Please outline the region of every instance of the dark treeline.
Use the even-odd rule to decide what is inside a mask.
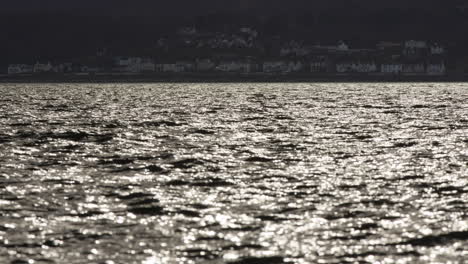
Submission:
[[[450,6],[442,10],[418,8],[389,8],[369,11],[355,10],[361,7],[350,4],[345,8],[322,9],[302,15],[293,14],[273,15],[224,14],[187,16],[120,16],[114,15],[104,16],[51,14],[5,15],[0,16],[0,23],[4,25],[2,35],[6,37],[0,43],[0,63],[4,64],[20,62],[30,62],[37,59],[56,59],[94,55],[97,48],[102,47],[128,54],[151,49],[159,38],[169,36],[183,26],[193,26],[200,30],[213,31],[227,31],[231,28],[246,26],[254,28],[265,38],[276,36],[286,39],[293,39],[311,43],[330,40],[345,40],[355,47],[368,45],[383,40],[406,40],[413,39],[430,40],[443,42],[450,47],[450,51],[458,56],[465,56],[468,37],[465,33],[468,23],[467,11],[455,6]]]

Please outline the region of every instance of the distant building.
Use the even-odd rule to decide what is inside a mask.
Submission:
[[[386,74],[401,74],[401,73],[403,70],[403,65],[400,63],[384,63],[382,64],[381,65],[381,73]]]
[[[154,62],[153,60],[148,58],[134,57],[115,57],[114,60],[114,66],[113,71],[116,72],[139,73],[146,72],[154,72],[156,67]]]
[[[402,73],[407,75],[418,74],[424,74],[426,71],[424,63],[405,63],[404,65],[403,63],[403,68]]]
[[[47,64],[38,62],[33,66],[33,72],[36,73],[42,73],[51,72],[53,69],[53,67],[51,63],[49,61]]]
[[[63,64],[57,64],[59,65],[54,65],[52,68],[52,72],[57,73],[64,73],[64,68]]]
[[[287,72],[289,66],[287,62],[285,61],[279,60],[275,60],[273,61],[265,61],[263,64],[263,72],[268,73],[274,73]]]
[[[427,66],[427,67],[426,71],[428,75],[442,75],[446,74],[446,69],[445,64],[444,62],[440,62],[438,63],[429,63]]]
[[[401,49],[402,47],[402,43],[398,42],[384,41],[378,42],[376,46],[378,50],[385,50],[383,51],[390,50]]]
[[[284,47],[280,49],[280,56],[283,57],[292,55],[293,53],[292,49],[287,47]]]
[[[212,60],[208,59],[202,59],[196,61],[196,71],[202,72],[211,71],[215,69],[216,65]]]
[[[104,69],[100,67],[96,66],[82,65],[80,68],[80,72],[83,73],[89,73],[93,74],[97,73],[104,72]]]
[[[304,70],[305,68],[305,64],[300,61],[291,61],[288,63],[287,70],[286,68],[285,72],[300,72]]]
[[[140,61],[139,66],[138,72],[155,72],[156,68],[154,61],[151,59],[145,58]]]
[[[240,61],[221,61],[215,69],[218,71],[227,72],[247,73],[249,73],[253,71],[253,67],[251,63],[250,62]]]
[[[280,50],[280,54],[278,54],[282,57],[290,56],[301,57],[308,55],[311,51],[309,48],[304,46],[303,44],[296,41],[289,41],[291,42],[285,44]]]
[[[164,72],[164,64],[160,63],[155,63],[155,72]]]
[[[120,57],[114,57],[114,66],[121,67],[125,67],[130,65],[132,60],[132,58],[128,57],[124,57],[118,56]]]
[[[376,72],[377,70],[377,64],[374,62],[363,62],[357,61],[359,62],[341,62],[336,64],[336,72],[341,73],[369,73]]]
[[[182,72],[183,70],[184,69],[179,69],[175,63],[166,63],[162,64],[162,72]]]
[[[65,63],[61,63],[53,66],[51,71],[55,73],[69,73],[73,72],[73,64],[69,62]]]
[[[337,44],[333,45],[318,45],[314,46],[314,48],[323,49],[327,50],[331,52],[348,52],[350,49],[348,45],[343,41],[339,41]]]
[[[258,32],[257,31],[247,27],[244,27],[240,29],[240,32],[247,34],[253,37],[254,38],[256,38],[258,36]]]
[[[177,33],[180,35],[183,35],[188,36],[197,34],[197,29],[194,27],[185,27],[180,29],[179,29]]]
[[[422,41],[411,40],[404,42],[404,48],[420,49],[424,49],[427,48],[427,43],[426,41]]]
[[[106,56],[107,54],[107,48],[98,48],[96,52],[96,56],[101,57]]]
[[[328,71],[328,66],[327,59],[324,57],[315,57],[317,58],[313,58],[310,62],[310,72],[319,73],[323,73]]]
[[[163,63],[162,66],[162,72],[171,73],[180,73],[185,71],[185,69],[183,65],[175,63]]]
[[[33,66],[24,64],[12,64],[8,66],[8,73],[9,75],[22,74],[32,73],[33,71]]]
[[[440,55],[445,54],[445,48],[440,45],[436,43],[430,46],[430,51],[431,55]]]
[[[337,46],[336,49],[340,51],[347,51],[349,50],[349,46],[345,43],[346,42],[340,41]]]
[[[427,42],[423,41],[419,41],[411,40],[410,41],[406,41],[404,44],[403,53],[404,56],[410,58],[420,58],[427,55],[428,49],[428,47]]]
[[[69,73],[73,71],[73,64],[71,62],[67,62],[62,64],[63,66],[63,72],[65,73]]]
[[[196,68],[196,64],[194,62],[190,61],[183,60],[185,61],[177,61],[176,63],[176,67],[179,69],[181,69],[181,72],[194,72]]]

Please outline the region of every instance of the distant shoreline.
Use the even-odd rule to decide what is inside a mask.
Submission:
[[[56,83],[65,82],[87,83],[91,82],[104,83],[108,82],[131,83],[136,83],[140,82],[153,83],[174,82],[185,83],[196,82],[194,83],[249,82],[327,82],[331,83],[336,82],[403,82],[464,82],[468,81],[468,75],[445,75],[441,76],[421,75],[384,75],[374,74],[370,75],[350,74],[329,74],[311,75],[310,73],[294,74],[272,74],[258,73],[248,74],[204,73],[184,73],[180,74],[108,74],[86,75],[73,74],[59,75],[50,74],[42,75],[19,75],[15,76],[7,75],[0,75],[0,83],[42,83],[47,82]]]

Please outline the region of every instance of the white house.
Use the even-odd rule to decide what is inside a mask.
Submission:
[[[195,71],[196,66],[194,62],[190,61],[177,61],[176,63],[176,67],[183,70],[181,71],[183,72],[191,72]]]
[[[164,72],[164,64],[162,63],[155,63],[155,72]]]
[[[403,43],[399,42],[381,41],[376,45],[377,49],[381,50],[396,49],[400,48],[401,49],[402,44]]]
[[[253,37],[254,38],[256,38],[258,36],[258,32],[257,31],[247,27],[244,27],[240,29],[240,32],[245,33]]]
[[[265,61],[263,64],[263,72],[268,73],[274,73],[285,72],[288,70],[289,66],[287,62],[283,61]]]
[[[125,67],[130,65],[132,61],[133,60],[129,57],[115,57],[114,60],[114,65],[120,67]]]
[[[95,66],[84,65],[80,67],[80,72],[83,73],[94,73],[92,74],[97,73],[104,72],[104,69],[100,67],[96,66]]]
[[[313,72],[317,73],[318,72],[327,72],[327,65],[326,58],[322,57],[320,58],[316,58],[310,61],[310,71]]]
[[[422,41],[411,40],[404,42],[404,47],[406,48],[423,49],[427,48],[427,43],[426,41]]]
[[[142,72],[154,72],[155,70],[155,65],[152,59],[147,58],[135,57],[115,57],[114,60],[114,71],[121,72],[139,73]]]
[[[322,49],[326,49],[330,51],[336,51],[345,52],[350,50],[349,46],[343,41],[339,41],[336,45],[327,45],[329,46],[318,45],[314,46],[315,48]]]
[[[336,71],[339,73],[367,73],[376,72],[377,70],[377,66],[375,62],[346,62],[342,63],[337,63],[336,66]]]
[[[216,68],[216,70],[224,72],[231,72],[248,73],[253,71],[253,69],[252,64],[248,62],[238,61],[224,61],[219,63],[219,64]]]
[[[73,64],[69,62],[65,63],[63,63],[55,65],[52,67],[52,71],[56,73],[69,73],[73,71]]]
[[[101,57],[106,56],[107,54],[107,48],[98,48],[96,52],[96,56]]]
[[[197,34],[197,29],[194,27],[185,27],[183,28],[182,28],[178,30],[178,34],[183,35],[193,35]]]
[[[51,72],[53,69],[53,67],[51,63],[49,62],[46,64],[42,64],[44,63],[37,62],[33,67],[33,71],[34,73],[38,73]]]
[[[345,43],[346,42],[340,41],[337,46],[336,49],[340,51],[347,51],[349,50],[349,46]]]
[[[292,48],[286,47],[282,47],[280,50],[280,56],[282,56],[282,57],[291,55],[293,53]]]
[[[299,72],[303,70],[304,68],[304,64],[302,62],[298,61],[292,61],[290,62],[289,62],[286,70],[284,71],[287,72]]]
[[[423,74],[426,72],[425,67],[426,66],[422,63],[414,63],[410,64],[403,64],[403,68],[402,72],[405,74]]]
[[[165,72],[182,72],[182,70],[177,67],[175,63],[166,63],[162,64],[162,71]]]
[[[388,74],[400,74],[403,70],[403,65],[400,63],[385,63],[381,64],[381,73]]]
[[[427,65],[427,69],[426,70],[427,74],[432,75],[443,75],[446,73],[446,69],[444,61],[439,63],[431,63]]]
[[[157,69],[156,68],[154,61],[152,59],[144,58],[146,59],[142,59],[139,65],[139,72],[153,72]]]
[[[183,65],[182,64],[172,63],[163,63],[162,66],[162,72],[175,73],[180,73],[185,71],[185,69]]]
[[[10,75],[21,74],[32,73],[33,71],[33,66],[24,64],[12,64],[8,66],[8,74]]]
[[[430,46],[430,53],[433,55],[441,55],[445,53],[445,48],[436,43],[435,44]]]
[[[421,41],[409,40],[404,43],[403,53],[405,56],[412,57],[419,57],[424,56],[425,52],[428,51],[428,47],[427,42],[423,41]]]
[[[52,72],[57,73],[64,73],[64,65],[62,64],[57,64],[59,65],[54,65],[52,69]]]
[[[209,71],[213,71],[211,70],[215,69],[216,65],[212,60],[208,59],[204,59],[200,60],[197,60],[196,63],[196,70],[200,72]]]
[[[72,72],[73,70],[73,63],[69,62],[67,62],[60,65],[63,65],[63,71],[66,73]]]

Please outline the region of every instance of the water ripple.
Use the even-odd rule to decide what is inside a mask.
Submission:
[[[468,235],[468,86],[464,84],[212,84],[1,84],[0,93],[0,263],[237,263],[463,263],[467,261]]]

